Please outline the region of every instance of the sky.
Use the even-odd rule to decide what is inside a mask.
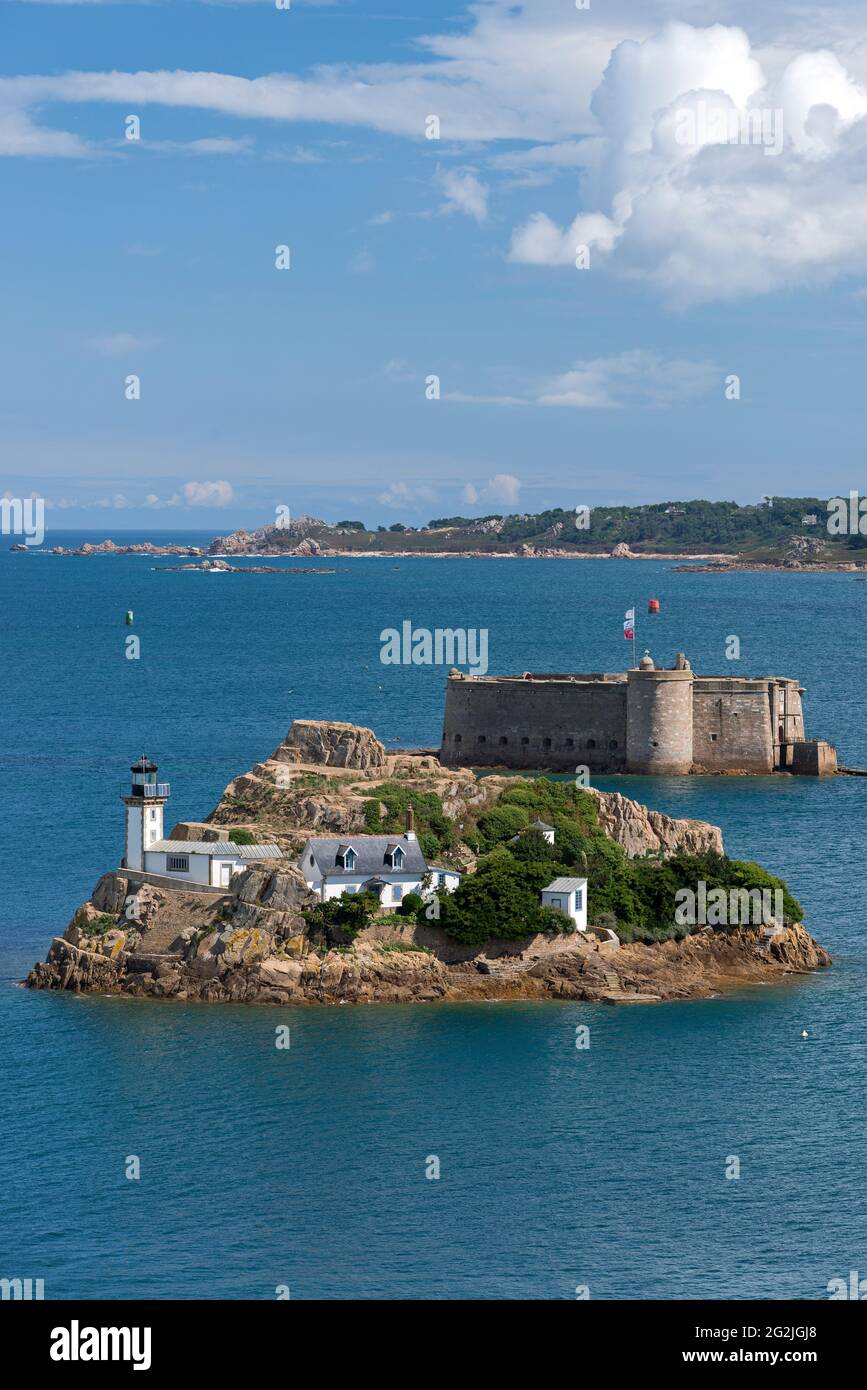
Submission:
[[[867,339],[867,7],[859,3],[621,0],[529,0],[523,4],[395,0],[124,3],[0,1],[0,139],[2,298],[0,360],[0,496],[45,498],[48,525],[110,535],[126,530],[230,530],[273,522],[277,509],[374,524],[423,524],[433,517],[703,497],[755,503],[764,495],[843,495],[863,484],[864,350]]]

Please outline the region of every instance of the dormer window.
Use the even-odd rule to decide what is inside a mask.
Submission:
[[[386,850],[385,859],[393,870],[400,870],[403,865],[405,857],[405,853],[401,846],[397,845],[389,845]]]
[[[350,871],[354,870],[357,860],[357,856],[352,846],[340,846],[337,852],[336,861],[338,866],[346,871]]]

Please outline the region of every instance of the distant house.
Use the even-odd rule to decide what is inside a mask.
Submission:
[[[402,835],[354,835],[309,837],[297,864],[308,886],[324,902],[347,893],[371,892],[377,895],[383,908],[398,907],[408,893],[422,894],[423,889],[452,891],[460,881],[460,874],[453,870],[428,865],[412,826],[412,816],[408,815],[406,832]]]
[[[526,833],[526,830],[537,830],[542,835],[548,844],[553,846],[555,842],[555,828],[542,821],[541,819],[536,819],[527,826],[525,830],[510,838],[509,843],[514,844],[520,840],[522,835]]]
[[[541,893],[541,905],[557,908],[571,918],[577,930],[584,932],[587,928],[587,878],[558,877],[546,886]]]

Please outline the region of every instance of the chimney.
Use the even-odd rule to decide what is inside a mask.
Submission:
[[[410,805],[406,812],[406,822],[405,839],[413,841],[417,838],[414,831],[414,814],[413,809]]]

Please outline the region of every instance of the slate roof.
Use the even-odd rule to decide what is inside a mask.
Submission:
[[[226,856],[230,855],[239,860],[250,859],[283,858],[283,852],[276,844],[264,844],[244,845],[231,842],[209,841],[186,841],[163,839],[148,846],[145,852]]]
[[[543,892],[570,892],[585,888],[587,882],[586,878],[559,877],[544,887]]]
[[[415,874],[421,877],[427,872],[427,864],[417,838],[410,840],[406,837],[357,835],[353,837],[312,837],[308,839],[297,866],[307,873],[311,867],[309,860],[312,853],[320,873],[329,878],[352,877],[375,877],[397,872]],[[351,871],[343,868],[337,863],[338,850],[343,851],[351,846],[357,856],[355,866]],[[385,851],[395,847],[402,848],[405,858],[400,870],[392,868]]]

